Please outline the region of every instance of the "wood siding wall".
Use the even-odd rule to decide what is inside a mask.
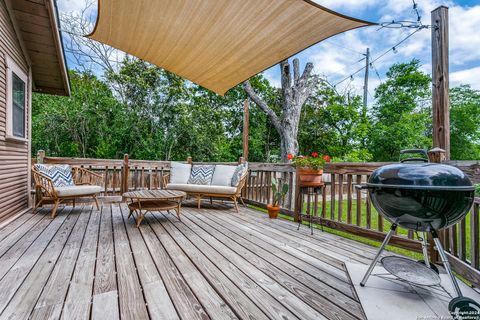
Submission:
[[[0,223],[13,215],[17,214],[27,208],[29,204],[28,200],[30,172],[29,165],[29,147],[30,143],[10,140],[6,138],[6,79],[7,74],[6,61],[8,55],[29,77],[26,90],[27,94],[27,111],[26,136],[30,142],[30,121],[31,78],[27,62],[21,48],[19,40],[16,34],[6,6],[4,1],[0,0]]]

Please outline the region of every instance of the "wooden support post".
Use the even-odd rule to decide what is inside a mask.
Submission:
[[[187,162],[188,164],[192,164],[193,160],[192,162],[192,157],[190,156],[187,157]]]
[[[36,163],[41,164],[45,163],[44,162],[45,152],[44,150],[40,150],[37,152],[37,156]]]
[[[443,149],[437,147],[428,151],[428,157],[430,162],[435,163],[440,163],[446,160],[446,151]],[[440,259],[439,255],[437,250],[435,250],[433,238],[429,232],[428,237],[429,250],[430,256],[430,260],[435,263],[437,263],[441,262]],[[438,231],[438,232],[440,240],[442,241],[443,237],[443,230]]]
[[[444,149],[446,159],[450,160],[450,129],[449,106],[449,73],[448,62],[449,64],[448,53],[449,48],[448,41],[448,7],[441,6],[431,12],[432,36],[432,95],[433,147],[438,147]]]
[[[249,137],[249,102],[248,98],[246,98],[244,103],[244,107],[243,128],[243,158],[248,162],[249,145],[248,141]]]
[[[130,172],[129,163],[129,158],[128,154],[124,154],[123,162],[122,166],[121,183],[121,192],[122,194],[129,191],[128,181],[129,179],[129,170]]]

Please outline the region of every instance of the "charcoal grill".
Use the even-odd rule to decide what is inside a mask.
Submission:
[[[437,231],[453,225],[466,216],[474,201],[474,188],[468,177],[460,170],[452,166],[428,162],[426,150],[401,150],[401,154],[419,154],[423,156],[404,159],[400,163],[383,166],[374,171],[365,185],[355,186],[361,189],[367,189],[373,205],[382,216],[393,224],[387,234],[377,254],[369,267],[360,284],[364,286],[380,258],[381,254],[395,232],[398,226],[417,232],[423,232],[422,243],[424,260],[418,262],[410,259],[400,260],[389,257],[384,258],[384,266],[386,270],[396,274],[399,278],[418,285],[423,285],[430,282],[435,283],[435,278],[432,274],[433,270],[438,273],[436,266],[429,262],[426,237],[427,232],[431,234],[443,264],[453,285],[457,297],[451,300],[449,304],[449,309],[452,314],[459,315],[477,313],[480,320],[480,304],[469,298],[463,296],[438,237]],[[410,281],[415,278],[406,276],[409,267],[417,276],[417,280]]]

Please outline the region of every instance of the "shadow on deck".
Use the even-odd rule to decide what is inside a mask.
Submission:
[[[343,262],[369,263],[375,253],[374,248],[331,234],[318,231],[311,237],[307,226],[296,231],[296,224],[283,220],[269,220],[264,213],[243,207],[240,213],[220,203],[200,210],[187,205],[183,207],[181,223],[174,215],[158,213],[147,215],[140,228],[136,228],[133,219],[127,219],[128,210],[124,204],[104,204],[101,211],[94,210],[90,205],[76,208],[65,207],[53,221],[45,208],[36,215],[24,214],[0,230],[0,317],[43,319],[49,318],[144,319],[235,319],[366,319]]]

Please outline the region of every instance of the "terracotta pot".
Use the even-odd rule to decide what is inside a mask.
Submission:
[[[306,186],[317,187],[323,185],[322,177],[323,171],[323,169],[317,169],[319,170],[308,168],[297,168],[296,172],[297,172],[298,177],[300,186]]]
[[[270,218],[272,219],[276,219],[277,218],[281,208],[279,207],[281,206],[274,206],[270,204],[267,205],[267,210]]]

